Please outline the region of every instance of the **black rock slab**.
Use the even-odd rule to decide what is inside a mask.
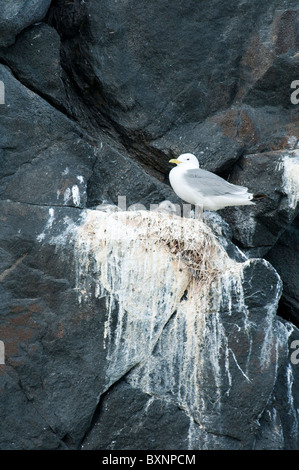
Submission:
[[[1,32],[0,47],[11,45],[14,41],[16,36],[23,30],[29,26],[43,19],[51,3],[51,0],[34,0],[26,1],[23,0],[15,2],[9,1],[1,2],[0,25]]]
[[[299,250],[299,221],[297,216],[292,225],[288,226],[278,241],[268,253],[267,258],[279,273],[283,282],[283,293],[281,298],[279,311],[282,316],[288,320],[293,322],[298,328],[299,320],[299,281],[298,272],[299,260],[298,256]]]

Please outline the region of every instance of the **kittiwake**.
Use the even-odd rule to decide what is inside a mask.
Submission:
[[[250,205],[255,204],[252,200],[255,194],[248,192],[248,188],[241,186],[232,184],[215,174],[206,170],[200,169],[198,160],[194,154],[186,153],[181,155],[176,159],[172,159],[168,162],[178,165],[170,171],[169,176],[170,183],[174,191],[183,201],[201,207],[201,215],[203,210],[216,211],[228,206]]]

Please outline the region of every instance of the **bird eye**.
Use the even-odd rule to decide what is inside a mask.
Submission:
[[[188,157],[187,160],[190,160]]]

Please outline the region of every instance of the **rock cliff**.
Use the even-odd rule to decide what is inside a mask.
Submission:
[[[299,143],[298,106],[291,99],[291,83],[298,78],[299,14],[297,1],[276,0],[269,3],[235,0],[137,2],[34,0],[8,3],[0,13],[0,79],[4,92],[0,106],[0,356],[0,385],[1,449],[212,449],[299,449],[299,367],[297,353],[299,315],[298,280]],[[182,204],[168,185],[169,159],[188,150],[198,156],[201,166],[264,196],[253,207],[229,208],[217,213],[206,213],[203,221],[183,212]],[[153,210],[164,199],[176,204],[177,214]]]

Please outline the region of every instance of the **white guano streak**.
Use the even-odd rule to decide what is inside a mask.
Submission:
[[[288,155],[283,158],[281,165],[283,166],[283,179],[284,189],[287,195],[288,195],[289,205],[291,209],[295,209],[299,200],[299,150],[294,150]]]
[[[54,215],[54,210],[53,208],[49,208],[49,217],[46,224],[44,231],[37,236],[37,240],[38,242],[42,242],[45,238],[46,236],[45,231],[47,231],[51,230],[55,218]]]
[[[219,314],[219,308],[224,296],[228,298],[228,315],[232,308],[231,295],[232,290],[238,293],[236,297],[241,305],[237,307],[244,312],[244,323],[245,331],[249,329],[247,309],[242,296],[242,265],[231,260],[208,228],[199,221],[184,220],[184,229],[182,229],[182,219],[147,213],[137,215],[125,213],[109,214],[90,211],[83,226],[79,228],[76,247],[78,259],[77,269],[78,275],[77,282],[80,303],[94,291],[96,297],[105,297],[108,315],[105,320],[104,343],[110,363],[109,372],[114,379],[120,362],[129,369],[135,361],[141,362],[148,357],[161,334],[164,326],[173,313],[177,308],[166,344],[166,349],[172,352],[175,359],[180,356],[179,379],[176,378],[177,361],[170,362],[169,367],[163,371],[163,379],[178,397],[179,402],[184,406],[200,397],[198,390],[201,380],[201,375],[206,367],[201,351],[207,341],[209,345],[208,357],[212,368],[217,389],[219,393],[223,378],[223,372],[219,360],[222,350],[225,350],[225,369],[228,395],[232,382],[232,376],[230,370],[230,361],[234,362],[247,382],[251,379],[238,363],[236,356],[228,344],[228,339]],[[165,233],[171,231],[170,237],[190,237],[196,241],[199,248],[202,243],[202,260],[208,260],[211,267],[211,277],[207,275],[202,282],[194,279],[186,266],[180,270],[179,263],[165,248]],[[161,372],[158,365],[147,364],[141,379],[136,379],[145,391],[150,391],[153,380],[161,381]],[[180,302],[182,295],[188,286],[188,300]],[[164,230],[155,234],[155,229],[164,223]],[[217,266],[218,276],[214,274]],[[214,293],[211,298],[211,289]]]
[[[291,436],[297,438],[298,432],[298,411],[295,407],[294,403],[293,390],[294,378],[293,374],[292,365],[288,363],[287,372],[286,370],[287,386],[287,392],[288,406],[289,408],[288,413],[290,417],[291,417],[293,421],[291,431]]]
[[[96,211],[89,211],[85,224],[79,228],[75,248],[77,263],[77,285],[79,297],[79,302],[85,302],[91,294],[98,298],[104,297],[106,301],[107,316],[105,320],[104,339],[104,347],[107,351],[107,357],[110,363],[109,372],[111,381],[119,371],[119,364],[128,369],[135,363],[150,353],[166,322],[171,315],[189,280],[189,274],[185,272],[178,273],[175,262],[167,251],[158,248],[156,240],[146,236],[139,237],[138,221],[132,218],[132,212],[128,217],[126,213],[108,214]],[[127,216],[130,223],[126,223]]]
[[[250,319],[244,297],[242,279],[245,264],[251,264],[251,259],[239,264],[229,257],[210,229],[200,221],[144,211],[109,213],[87,210],[82,224],[73,231],[74,251],[76,266],[76,285],[79,303],[83,304],[93,297],[106,299],[106,312],[104,334],[102,339],[108,362],[107,387],[117,380],[135,365],[140,364],[130,375],[128,379],[132,385],[150,394],[161,393],[161,380],[167,397],[171,395],[190,416],[205,412],[205,408],[209,406],[209,399],[200,389],[207,376],[214,381],[213,398],[216,406],[221,407],[223,393],[229,396],[234,380],[243,380],[250,385],[252,378],[249,373],[252,348],[252,333],[256,326]],[[172,252],[166,243],[175,240],[180,245],[197,251],[204,269],[199,276],[193,276],[179,252]],[[260,357],[262,369],[269,364],[266,347],[271,347],[273,339],[271,329],[274,311],[269,309],[266,325],[270,329],[266,333],[264,354]],[[247,352],[240,365],[237,353],[233,349],[228,336],[234,334],[240,335]],[[232,312],[238,312],[239,323],[234,326],[234,319],[230,320]],[[231,371],[232,366],[239,371],[239,375]],[[188,292],[187,298],[183,298],[184,291]]]

